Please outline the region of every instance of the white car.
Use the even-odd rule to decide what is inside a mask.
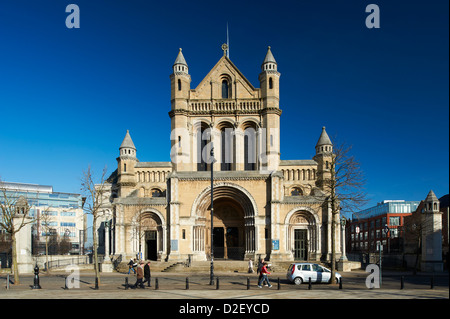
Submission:
[[[292,282],[298,285],[302,284],[303,282],[308,283],[310,277],[312,282],[322,282],[329,283],[331,278],[331,271],[323,266],[313,263],[301,262],[303,263],[292,263],[289,267],[287,273],[287,279]],[[339,283],[341,276],[337,271],[335,277],[336,283]]]

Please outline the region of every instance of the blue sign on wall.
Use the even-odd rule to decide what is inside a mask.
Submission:
[[[272,246],[273,250],[279,250],[279,240],[277,239],[273,239],[272,242]]]
[[[171,250],[174,251],[178,251],[178,240],[171,240]]]

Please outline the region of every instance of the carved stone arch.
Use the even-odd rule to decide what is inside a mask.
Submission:
[[[315,210],[309,207],[303,206],[299,206],[289,211],[285,218],[286,250],[291,252],[294,259],[299,260],[316,260],[321,253],[321,228],[319,216]],[[301,252],[300,247],[304,247],[305,251]],[[299,244],[303,240],[304,244]],[[300,242],[297,243],[298,239]]]
[[[195,199],[191,209],[191,217],[195,218],[193,241],[193,251],[199,253],[204,253],[207,255],[211,247],[210,235],[214,231],[215,236],[223,237],[222,245],[217,246],[219,241],[214,240],[214,245],[215,257],[220,258],[238,259],[240,260],[254,256],[256,249],[256,234],[255,217],[258,216],[256,203],[251,194],[244,188],[236,184],[224,182],[214,184],[213,196],[214,206],[213,230],[211,228],[211,187],[205,188]],[[216,231],[222,232],[217,235]]]
[[[257,217],[258,215],[257,207],[256,202],[251,194],[243,187],[239,185],[232,183],[225,182],[222,182],[214,184],[214,199],[225,196],[226,196],[224,191],[222,194],[217,190],[223,189],[236,190],[234,191],[229,191],[226,195],[230,196],[242,194],[237,199],[247,199],[245,204],[244,211],[246,213],[246,217]],[[211,186],[208,186],[197,196],[193,203],[191,210],[191,217],[199,218],[203,218],[205,216],[197,214],[200,213],[199,208],[203,207],[209,207],[210,203]]]

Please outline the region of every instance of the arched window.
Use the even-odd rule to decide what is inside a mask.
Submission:
[[[182,87],[181,86],[181,81],[182,80],[178,79],[178,91],[181,91]]]
[[[210,131],[204,122],[203,124],[202,122],[202,126],[198,127],[197,132],[196,140],[197,142],[197,171],[206,171],[208,170],[207,159],[208,161],[210,155],[210,151],[207,147],[208,143],[210,139]]]
[[[224,171],[228,171],[232,170],[232,166],[234,154],[233,131],[233,129],[231,125],[229,126],[225,126],[220,130],[221,134],[221,170]]]
[[[228,99],[229,97],[229,85],[227,80],[223,80],[222,83],[222,98],[224,99]]]
[[[151,196],[154,197],[162,197],[162,192],[158,189],[152,189],[151,192]]]
[[[249,127],[245,129],[244,134],[244,170],[256,170],[257,168],[257,133],[255,127]]]
[[[272,78],[269,78],[269,89],[273,89],[273,82]]]

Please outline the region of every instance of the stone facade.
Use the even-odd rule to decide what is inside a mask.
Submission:
[[[329,176],[328,163],[331,157],[333,147],[324,127],[316,146],[316,154],[313,159],[299,160],[280,160],[280,135],[279,78],[278,66],[269,47],[259,76],[260,88],[255,88],[228,58],[225,47],[224,54],[196,88],[192,90],[188,66],[180,48],[170,76],[171,90],[171,107],[169,114],[171,121],[171,162],[140,162],[137,157],[137,150],[128,131],[119,149],[118,168],[109,178],[110,192],[103,206],[105,213],[104,222],[109,221],[105,252],[126,258],[135,257],[140,251],[143,259],[160,260],[209,260],[213,233],[214,258],[242,260],[259,256],[276,260],[331,260],[331,215],[322,181]],[[211,169],[213,169],[213,226],[211,235]],[[336,235],[336,251],[340,257],[340,231]]]

